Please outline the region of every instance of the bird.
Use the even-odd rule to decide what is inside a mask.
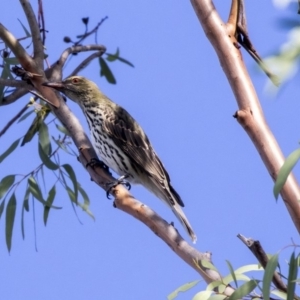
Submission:
[[[80,106],[86,118],[90,131],[92,142],[97,154],[107,166],[119,175],[127,178],[130,183],[143,185],[147,189],[168,205],[179,220],[194,243],[196,242],[197,238],[189,222],[182,209],[184,204],[181,198],[171,184],[169,175],[156,153],[143,129],[131,115],[123,108],[104,95],[95,83],[82,76],[71,76],[62,81],[50,82],[43,83],[44,86],[53,88],[61,92]]]

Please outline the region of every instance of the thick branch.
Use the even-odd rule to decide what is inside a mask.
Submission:
[[[200,22],[208,38],[214,47],[219,58],[220,62],[230,84],[238,105],[239,110],[236,114],[237,119],[248,134],[254,144],[272,179],[275,181],[279,171],[284,162],[284,157],[278,144],[266,122],[256,93],[239,51],[233,44],[226,30],[226,27],[220,18],[211,0],[191,0],[192,4]],[[281,192],[281,195],[299,233],[300,231],[300,209],[298,201],[300,197],[299,187],[295,177],[291,174],[288,179]]]
[[[59,107],[60,103],[56,96],[53,90],[43,86],[41,84],[47,80],[44,73],[43,69],[38,68],[35,62],[27,53],[23,47],[13,35],[0,23],[0,37],[11,50],[19,61],[25,71],[27,71],[33,74],[37,74],[41,76],[36,76],[31,79],[31,82],[38,91],[47,99],[52,99],[48,101],[53,101],[51,104],[56,107]],[[41,43],[41,40],[38,41]]]
[[[6,86],[13,87],[24,88],[28,89],[33,88],[29,85],[24,81],[17,80],[7,79],[0,78],[0,86]]]
[[[30,29],[32,37],[33,46],[34,54],[34,60],[37,65],[38,69],[39,72],[36,73],[40,73],[43,68],[44,50],[43,44],[41,40],[40,30],[34,13],[31,5],[29,1],[27,0],[20,0],[20,2],[22,6],[28,22]]]
[[[115,201],[116,207],[131,215],[142,222],[157,235],[180,257],[197,271],[207,282],[211,282],[215,280],[221,280],[221,276],[215,271],[204,267],[200,269],[196,267],[195,261],[201,266],[201,260],[211,260],[209,253],[201,253],[184,241],[175,228],[164,220],[153,211],[140,202],[135,199],[124,187],[119,185],[114,189],[113,193],[116,199]],[[80,159],[84,166],[97,156],[78,119],[72,113],[62,98],[60,94],[47,87],[41,85],[40,79],[47,81],[43,72],[42,77],[34,77],[32,81],[38,93],[49,101],[49,103],[59,103],[56,107],[52,106],[53,112],[68,130],[77,148],[81,150]],[[19,60],[24,69],[34,74],[38,72],[38,68],[30,56],[27,55],[22,47],[12,35],[0,25],[0,38],[8,41],[7,45],[13,52]],[[88,171],[92,179],[106,191],[107,184],[114,180],[111,176],[102,169],[97,167],[95,169],[88,167]],[[92,50],[105,51],[105,47],[97,45],[92,45],[88,47],[78,46],[67,49],[56,66],[57,74],[61,74],[64,63],[68,55],[73,52],[87,51]],[[234,290],[229,286],[225,291],[225,295],[230,295]]]

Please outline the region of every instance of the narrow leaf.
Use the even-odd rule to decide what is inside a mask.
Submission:
[[[48,205],[46,207],[45,205],[44,211],[44,215],[43,217],[45,226],[47,225],[48,215],[49,217],[50,208],[52,205],[55,198],[56,192],[55,184],[51,189],[48,194],[47,201],[46,201]]]
[[[277,289],[273,290],[272,289],[271,293],[282,299],[286,300],[287,298],[287,294],[284,292]]]
[[[26,118],[34,112],[34,110],[32,110],[24,114],[23,115],[18,121],[17,123],[19,123],[26,119]]]
[[[4,210],[5,204],[5,199],[1,202],[0,209],[0,219],[2,215]]]
[[[29,209],[29,198],[30,192],[28,188],[28,186],[27,186],[24,198],[22,207],[21,220],[21,229],[23,241],[25,239],[25,235],[24,220],[24,215],[25,209],[28,213]]]
[[[62,165],[62,166],[68,174],[72,182],[74,189],[74,193],[75,201],[73,202],[77,203],[78,201],[78,186],[76,176],[74,171],[72,167],[68,164],[66,164]]]
[[[106,60],[112,62],[118,59],[119,55],[120,51],[119,53],[119,49],[118,47],[115,54],[111,54],[107,53],[105,54],[107,55]]]
[[[12,240],[12,236],[14,223],[16,208],[16,198],[14,193],[13,193],[7,205],[6,210],[6,243],[9,253],[11,249]]]
[[[279,194],[287,179],[293,168],[298,161],[300,157],[300,148],[291,153],[286,159],[278,174],[273,190],[274,195],[277,200],[279,195]]]
[[[33,177],[30,177],[28,180],[29,188],[30,192],[34,197],[35,198],[43,204],[44,206],[48,206],[48,203],[44,200],[40,189],[37,183]],[[49,207],[57,209],[61,209],[63,207],[58,207],[56,206],[52,205]]]
[[[56,128],[61,132],[69,136],[70,136],[70,134],[66,127],[65,127],[61,125],[56,124]]]
[[[118,60],[132,67],[134,67],[134,65],[132,63],[125,59],[121,57],[118,57]]]
[[[100,74],[101,78],[103,75],[107,80],[108,82],[112,84],[116,84],[116,80],[113,74],[105,61],[102,57],[99,57],[100,66],[101,70],[100,69]]]
[[[0,183],[0,199],[4,196],[9,189],[14,183],[15,179],[15,175],[8,175],[2,179]]]
[[[90,210],[89,208],[90,202],[89,198],[87,194],[83,188],[78,184],[78,190],[82,196],[84,200],[84,204],[79,203],[81,208],[91,217],[92,217],[93,220],[95,220],[95,218],[93,214]]]
[[[297,259],[295,259],[295,253],[293,252],[290,259],[289,266],[289,272],[287,286],[287,300],[293,300],[294,298],[295,288],[296,284],[295,281],[297,277],[298,268],[297,263]]]
[[[258,284],[258,282],[257,281],[252,279],[252,280],[249,281],[243,284],[237,289],[234,292],[228,299],[229,300],[236,300],[241,299],[245,296],[249,295],[256,287]]]
[[[250,264],[252,265],[247,265],[239,268],[235,270],[235,274],[241,274],[252,271],[263,271],[264,269],[257,264]]]
[[[31,37],[31,34],[30,33],[20,20],[18,18],[18,20],[20,23],[27,37]]]
[[[0,163],[8,156],[16,149],[19,143],[20,139],[17,139],[17,140],[13,142],[9,148],[2,154],[0,156]]]
[[[234,281],[235,282],[235,286],[238,287],[237,281],[234,270],[231,264],[227,259],[226,262],[228,266],[230,273],[231,274]]]
[[[211,291],[200,291],[202,292],[198,292],[192,299],[193,300],[205,300],[210,299],[211,295],[215,292]]]
[[[39,143],[41,146],[43,150],[46,155],[50,155],[50,141],[49,137],[48,126],[43,122],[41,122],[39,129]]]
[[[263,278],[263,289],[262,287],[263,295],[264,299],[269,299],[270,293],[270,288],[272,279],[275,271],[278,264],[278,254],[274,255],[273,255],[270,260],[269,260],[265,269],[264,275]]]
[[[39,155],[41,159],[41,160],[45,166],[51,170],[56,170],[58,169],[58,165],[52,161],[44,151],[40,143],[38,143],[38,149]]]
[[[19,64],[19,60],[15,57],[9,57],[4,59],[5,63],[7,63],[9,65],[17,65]]]
[[[168,300],[172,300],[176,298],[180,292],[184,292],[192,288],[200,282],[200,280],[195,280],[195,281],[185,284],[181,286],[174,291],[170,294],[169,294],[167,298]]]

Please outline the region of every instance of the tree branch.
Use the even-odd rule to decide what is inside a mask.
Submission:
[[[68,77],[76,75],[82,70],[87,67],[90,62],[94,59],[98,57],[102,56],[103,53],[105,53],[100,51],[95,53],[94,53],[89,56],[78,65],[72,72]]]
[[[90,51],[96,50],[100,52],[99,56],[101,56],[106,50],[105,46],[101,45],[96,45],[90,44],[92,45],[85,45],[87,46],[80,45],[67,48],[61,55],[59,59],[52,68],[52,75],[50,79],[49,77],[49,80],[53,79],[57,80],[61,80],[62,78],[62,69],[66,61],[70,54],[75,53]]]
[[[248,248],[257,259],[263,268],[265,269],[269,260],[267,255],[263,248],[262,247],[259,241],[255,241],[251,238],[247,238],[240,234],[236,235]],[[287,288],[286,284],[282,281],[281,277],[278,272],[274,271],[274,275],[272,280],[274,284],[278,289],[287,293]]]
[[[211,282],[215,280],[221,280],[220,273],[202,266],[201,260],[211,261],[210,253],[201,253],[187,243],[179,234],[175,228],[164,220],[152,210],[137,200],[122,186],[118,185],[112,192],[116,199],[115,200],[116,207],[141,221],[151,230],[157,235],[180,257],[200,274],[207,282]],[[23,48],[13,36],[0,24],[0,36],[4,41],[8,41],[7,45],[19,60],[22,67],[29,72],[42,75],[44,77],[33,77],[32,82],[39,93],[51,103],[58,104],[57,106],[51,106],[53,112],[66,128],[69,132],[75,145],[81,152],[79,158],[84,166],[97,156],[91,144],[78,119],[72,113],[64,101],[59,93],[55,92],[51,89],[41,85],[41,80],[47,81],[44,72],[38,74],[38,68],[30,56],[25,53]],[[54,71],[54,76],[62,73],[62,68],[69,54],[71,53],[84,51],[97,50],[103,53],[105,50],[105,46],[95,45],[88,46],[79,46],[68,48],[62,55],[56,66],[56,75]],[[87,169],[92,179],[106,191],[107,185],[115,179],[103,169],[96,166],[94,169],[90,167]],[[229,296],[234,291],[229,285],[224,293]],[[196,266],[196,262],[200,265],[201,269]]]
[[[244,64],[240,51],[233,44],[228,34],[226,26],[220,18],[211,0],[191,0],[195,12],[208,38],[215,49],[220,61],[222,67],[226,75],[236,99],[239,109],[235,115],[238,121],[250,137],[267,169],[272,179],[275,181],[279,171],[283,164],[285,159],[277,142],[266,122],[256,93],[251,80]],[[281,191],[281,195],[293,221],[299,233],[300,231],[300,209],[298,201],[300,198],[300,193],[298,184],[293,174],[290,174],[286,183]]]
[[[26,89],[33,88],[29,85],[24,81],[18,80],[6,79],[0,78],[0,86],[7,86],[11,87],[26,88]]]
[[[22,6],[28,22],[30,29],[32,37],[33,46],[34,54],[34,60],[37,65],[38,69],[37,71],[38,75],[42,69],[43,71],[44,50],[43,43],[41,40],[40,30],[34,13],[31,5],[29,1],[27,0],[20,0],[20,2]]]

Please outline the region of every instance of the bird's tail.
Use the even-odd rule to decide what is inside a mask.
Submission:
[[[178,219],[181,223],[188,234],[192,240],[193,243],[196,243],[197,239],[197,238],[188,220],[180,206],[176,201],[175,204],[171,206],[172,210]]]

